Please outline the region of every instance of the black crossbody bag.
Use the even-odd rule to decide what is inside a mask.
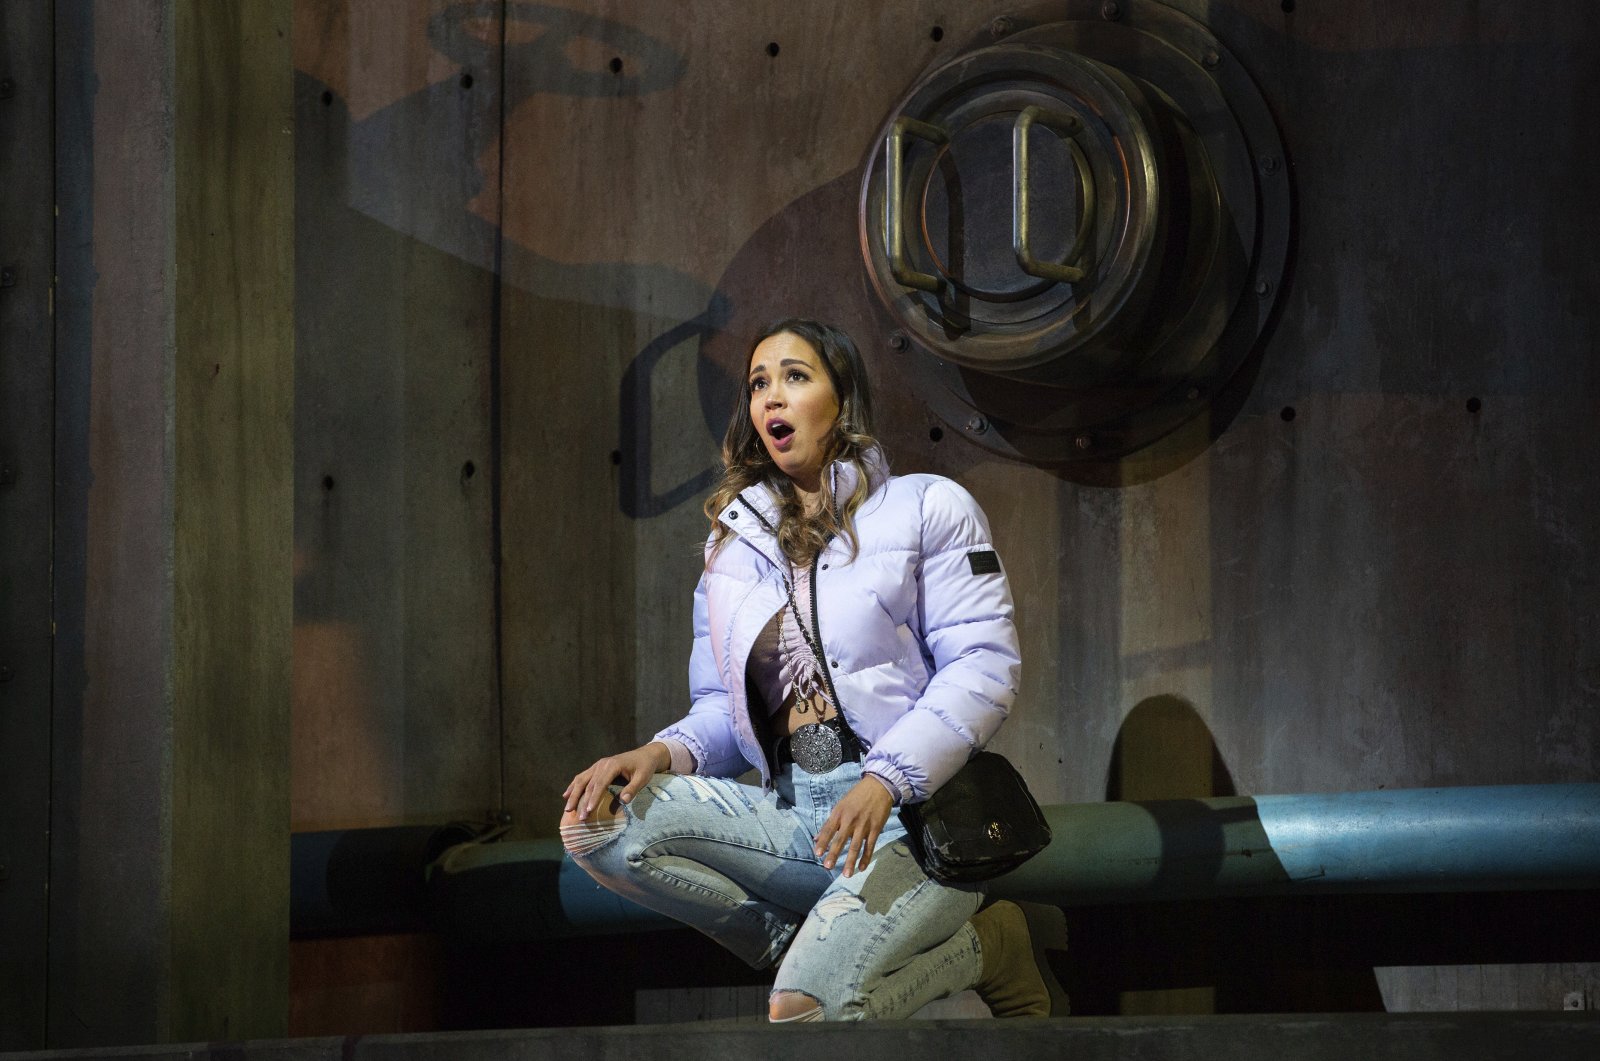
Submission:
[[[1044,849],[1053,837],[1039,805],[1012,764],[998,753],[980,751],[926,801],[903,807],[900,812],[912,852],[926,874],[945,883],[975,883],[1010,872]]]

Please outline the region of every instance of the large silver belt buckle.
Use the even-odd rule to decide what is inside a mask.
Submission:
[[[836,769],[843,761],[842,741],[838,728],[824,723],[811,723],[795,729],[790,736],[790,755],[795,764],[810,774],[823,774]]]

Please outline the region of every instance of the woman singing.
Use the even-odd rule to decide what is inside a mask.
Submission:
[[[935,999],[973,987],[998,1017],[1064,1014],[1065,1000],[1041,952],[1065,943],[1060,911],[999,902],[983,908],[982,886],[951,886],[927,877],[912,856],[895,807],[927,799],[995,734],[1014,699],[1020,664],[1011,595],[981,510],[963,487],[936,475],[891,476],[873,434],[869,386],[859,352],[845,333],[814,321],[789,318],[759,335],[723,446],[724,473],[705,507],[713,525],[695,598],[690,712],[642,747],[604,758],[576,774],[564,793],[563,840],[573,859],[603,886],[705,933],[757,968],[778,965],[768,1016],[776,1022],[905,1017]],[[759,788],[732,781],[753,767],[761,774]]]

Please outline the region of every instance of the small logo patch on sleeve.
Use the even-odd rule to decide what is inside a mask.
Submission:
[[[1000,573],[1001,569],[1000,563],[996,552],[991,550],[966,553],[972,575],[979,575]]]

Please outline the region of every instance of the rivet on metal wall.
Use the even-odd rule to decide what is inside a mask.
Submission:
[[[324,491],[330,492],[334,489],[335,485],[334,477],[330,474],[325,474],[322,480],[322,487]]]
[[[929,430],[929,437],[930,441],[937,443],[941,441],[944,435],[942,428],[935,426]]]
[[[1282,420],[1286,422],[1292,422],[1296,417],[1297,413],[1293,406],[1285,406],[1280,413]]]
[[[1279,169],[1280,161],[1276,155],[1263,155],[1259,162],[1260,168],[1266,173],[1270,174],[1275,172]]]
[[[1015,28],[1015,21],[1010,16],[1000,16],[990,20],[989,31],[992,37],[997,38],[1003,37],[1011,33]]]
[[[608,67],[613,74],[620,74],[623,69],[623,60],[619,57],[613,57],[609,62]]]
[[[942,26],[936,25],[931,28],[929,35],[931,40],[936,43],[942,41],[944,34]]]
[[[325,90],[321,95],[321,103],[325,106],[331,106],[334,98],[332,92]]]
[[[973,415],[966,423],[967,430],[975,434],[985,434],[989,429],[989,423],[982,415]]]
[[[476,470],[474,461],[469,460],[463,463],[461,471],[461,477],[463,481],[469,480],[474,477]]]
[[[902,331],[893,331],[888,338],[888,344],[894,351],[905,351],[909,346],[909,341],[907,336]]]
[[[1478,397],[1474,396],[1468,399],[1466,403],[1466,408],[1469,413],[1478,413],[1482,407],[1482,402]]]
[[[780,52],[780,45],[775,41],[767,43],[766,52],[769,57],[777,57]]]
[[[622,463],[622,454],[620,450],[612,450],[610,454],[610,460],[613,465],[618,466]]]
[[[1074,441],[1076,448],[1082,451],[1087,451],[1093,446],[1093,440],[1091,436],[1087,434],[1081,434],[1076,437]]]
[[[1107,0],[1101,5],[1100,12],[1103,19],[1110,21],[1114,21],[1120,18],[1122,12],[1120,5],[1116,0]]]
[[[472,73],[462,73],[460,80],[461,88],[470,90],[473,86],[474,80]]]
[[[1221,58],[1221,54],[1215,49],[1210,49],[1203,54],[1202,61],[1203,65],[1208,68],[1214,68],[1219,65]]]
[[[1271,293],[1271,284],[1268,280],[1261,278],[1256,281],[1254,285],[1254,290],[1257,295],[1261,297],[1265,297]]]

